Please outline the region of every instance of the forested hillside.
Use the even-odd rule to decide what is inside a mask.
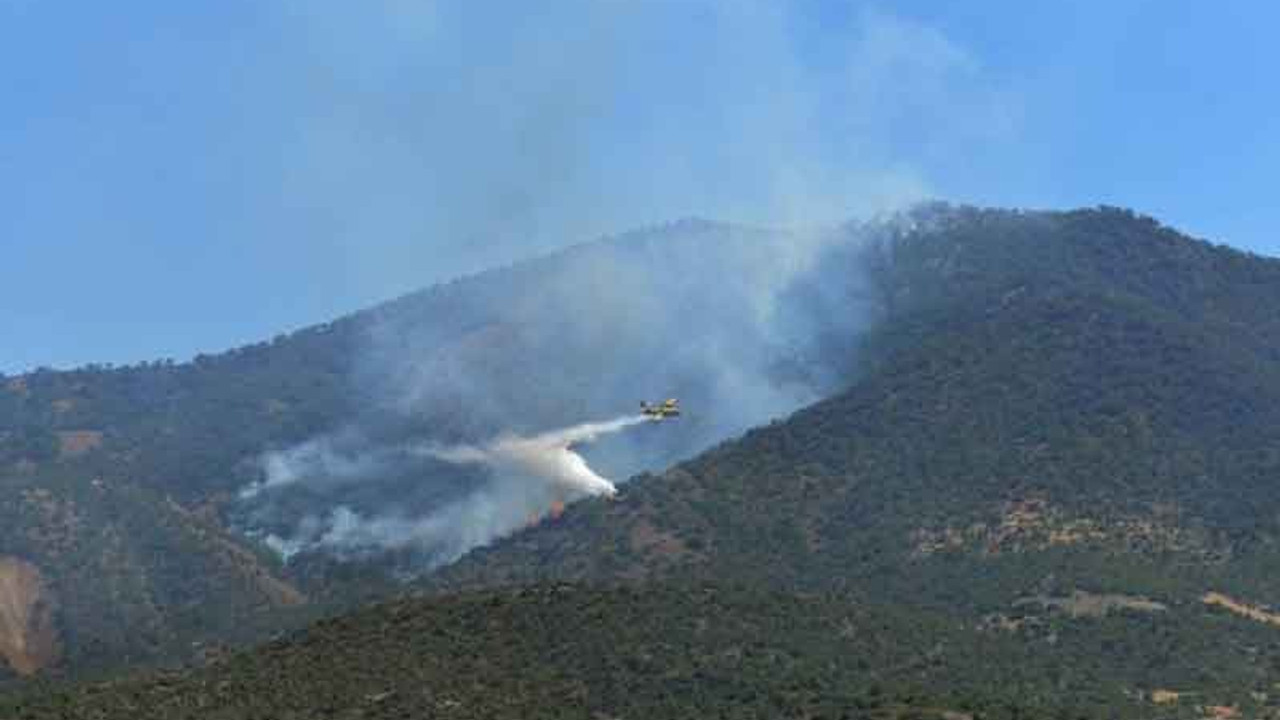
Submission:
[[[163,361],[119,368],[94,366],[68,371],[42,370],[0,379],[0,480],[5,486],[0,554],[38,573],[43,591],[21,595],[23,608],[39,597],[62,598],[45,606],[37,635],[54,638],[41,667],[77,672],[107,657],[129,664],[191,655],[191,643],[243,636],[228,631],[282,623],[276,610],[302,604],[343,603],[396,588],[387,558],[351,563],[323,552],[305,553],[285,565],[258,541],[265,532],[287,537],[338,507],[361,513],[429,513],[489,482],[486,473],[399,451],[403,443],[479,441],[501,432],[542,431],[561,424],[633,414],[639,400],[679,393],[694,407],[678,432],[634,433],[594,448],[599,469],[616,478],[692,455],[714,441],[816,398],[838,381],[849,359],[832,352],[816,353],[810,339],[871,323],[867,307],[829,321],[814,300],[783,296],[809,268],[808,236],[689,220],[589,243],[548,257],[444,284],[338,320],[188,363]],[[245,499],[242,490],[269,477],[268,453],[323,446],[328,454],[302,468],[296,485]],[[412,546],[395,553],[395,574],[423,572],[434,548]],[[241,564],[299,594],[262,593],[259,583],[242,579]],[[340,465],[373,468],[353,477],[332,471],[330,456]],[[857,294],[860,283],[838,291]]]
[[[489,480],[422,463],[385,467],[359,481],[300,482],[249,508],[236,491],[263,478],[262,453],[318,437],[369,449],[415,437],[459,441],[604,416],[656,385],[683,398],[687,416],[595,449],[589,459],[614,473],[645,467],[613,499],[587,499],[420,581],[429,593],[476,592],[397,610],[463,642],[503,642],[502,623],[580,624],[570,597],[604,603],[570,650],[555,636],[480,653],[500,679],[533,656],[558,658],[548,686],[570,693],[592,646],[615,648],[625,664],[662,641],[670,663],[694,672],[678,701],[694,708],[741,702],[744,712],[819,711],[826,696],[867,713],[977,711],[997,718],[1021,712],[1193,717],[1225,707],[1268,713],[1280,664],[1280,616],[1269,608],[1280,590],[1270,570],[1280,558],[1280,437],[1280,263],[1191,239],[1129,211],[1017,212],[932,205],[813,237],[692,222],[614,239],[431,290],[267,345],[185,365],[35,374],[7,380],[7,478],[15,494],[56,507],[88,493],[121,493],[135,510],[173,519],[174,532],[202,538],[197,547],[236,547],[254,573],[227,574],[217,560],[161,565],[165,599],[228,591],[227,608],[258,608],[193,622],[174,605],[153,603],[157,638],[226,637],[226,628],[277,627],[338,599],[395,588],[375,555],[353,562],[305,552],[285,565],[228,528],[264,518],[282,532],[321,507],[430,507]],[[697,635],[661,609],[701,603],[707,584],[734,598],[727,608],[694,610],[692,617],[716,616],[796,663],[776,677],[789,688],[759,696],[708,680]],[[277,679],[282,689],[331,660],[307,643],[388,625],[382,609],[188,677],[111,686],[101,698],[145,697],[144,708],[165,708],[194,695],[234,708],[218,674],[268,663],[271,651],[301,658]],[[49,597],[68,597],[58,555],[47,554],[45,517],[15,506],[38,541],[15,550],[14,578],[42,574]],[[364,714],[421,711],[423,699],[405,700],[403,677],[384,690],[358,682],[325,702]],[[803,624],[850,606],[867,609],[866,644],[853,649]],[[619,707],[655,713],[640,666],[619,669]],[[490,588],[564,581],[628,585],[626,590],[580,588],[568,596]],[[472,667],[447,650],[431,686],[454,687]],[[74,615],[30,602],[33,639],[50,623],[71,628]],[[265,709],[306,708],[311,691],[259,691]],[[419,654],[423,629],[413,624],[385,652]],[[825,658],[851,651],[866,663],[830,676]],[[787,611],[764,623],[756,615],[761,592]],[[678,629],[658,642],[624,635],[631,627]],[[154,658],[161,644],[146,634],[129,660]],[[525,684],[505,697],[521,697],[541,708],[541,688]],[[487,698],[448,696],[465,707],[497,713]],[[74,656],[69,634],[55,638],[61,668]],[[185,567],[202,568],[215,589],[189,584]],[[84,547],[76,568],[111,567]],[[126,414],[128,387],[149,410]],[[356,645],[341,668],[370,661]],[[92,707],[77,691],[53,702]],[[598,273],[614,282],[609,288],[581,284]],[[205,437],[210,455],[185,454]],[[107,522],[83,511],[86,529]],[[710,449],[663,471],[663,463]]]
[[[1280,337],[1273,309],[1280,301],[1280,264],[1182,238],[1146,219],[1120,211],[1035,215],[975,211],[933,219],[918,233],[871,249],[891,318],[863,338],[865,363],[851,388],[661,475],[640,477],[616,502],[585,503],[553,528],[537,529],[507,546],[574,533],[575,522],[597,524],[610,535],[626,534],[620,524],[647,520],[679,530],[695,547],[727,547],[740,532],[743,552],[773,552],[782,547],[840,547],[850,533],[904,521],[921,535],[996,521],[1015,508],[1034,508],[1082,523],[1176,521],[1209,555],[1265,551],[1274,535],[1277,494],[1270,482],[1280,458],[1274,450],[1280,411]],[[748,539],[778,522],[793,542],[759,546]],[[797,563],[744,560],[745,567],[795,575]],[[617,564],[611,552],[564,555]],[[713,533],[715,523],[738,533]]]
[[[1054,645],[1025,643],[1011,634],[958,627],[947,615],[861,601],[838,594],[805,595],[701,584],[602,588],[550,585],[393,602],[320,623],[302,633],[193,671],[91,685],[51,694],[15,696],[0,712],[21,720],[56,718],[134,719],[339,717],[384,718],[447,716],[465,718],[586,717],[799,717],[944,720],[1038,717],[1190,717],[1221,700],[1221,694],[1201,694],[1180,708],[1158,689],[1133,692],[1134,679],[1154,679],[1147,653],[1164,651],[1182,622],[1191,621],[1202,640],[1181,646],[1161,679],[1195,678],[1209,665],[1224,688],[1242,692],[1259,672],[1231,650],[1244,634],[1228,627],[1225,642],[1211,637],[1224,623],[1186,617],[1179,611],[1129,609],[1072,622],[1062,615],[1046,620],[1060,639]],[[1269,712],[1263,703],[1251,699],[1245,709],[1255,717]],[[1146,637],[1126,629],[1134,622],[1145,625]]]
[[[712,577],[749,585],[852,593],[868,601],[946,614],[957,622],[1044,648],[1108,637],[1091,651],[1121,657],[1131,647],[1145,647],[1143,661],[1114,676],[1127,687],[1110,701],[1161,688],[1243,702],[1271,695],[1280,636],[1266,607],[1280,592],[1271,569],[1280,558],[1279,445],[1280,409],[1280,263],[1191,240],[1123,210],[1043,214],[966,211],[921,216],[915,232],[870,248],[890,319],[864,338],[864,364],[850,389],[657,475],[638,476],[616,499],[583,501],[557,520],[473,554],[428,581],[439,589],[554,580],[619,581]],[[1220,661],[1178,670],[1187,653],[1209,642],[1255,672],[1220,672]]]

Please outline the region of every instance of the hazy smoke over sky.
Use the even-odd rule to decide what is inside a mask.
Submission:
[[[286,16],[291,27],[305,28],[309,51],[324,64],[272,86],[273,101],[297,113],[297,130],[280,150],[282,203],[319,246],[341,248],[355,281],[383,297],[422,286],[423,279],[479,270],[622,229],[689,215],[780,226],[822,225],[918,199],[930,191],[929,175],[1008,139],[1017,120],[1016,106],[984,82],[976,60],[938,31],[889,14],[837,3],[694,0],[688,2],[562,1],[528,4],[386,1],[350,6],[331,2]]]
[[[966,50],[928,25],[853,2],[746,0],[367,0],[264,0],[250,3],[149,3],[124,15],[105,5],[81,7],[70,23],[55,3],[27,2],[9,25],[17,100],[8,152],[18,212],[0,219],[15,238],[27,236],[23,272],[0,290],[0,325],[38,341],[9,343],[0,353],[0,369],[55,362],[190,357],[329,319],[428,285],[629,228],[686,216],[787,227],[828,223],[916,199],[931,191],[975,188],[954,178],[1008,148],[1020,113]],[[49,283],[48,277],[66,278],[68,253],[80,260],[72,283]],[[135,281],[119,283],[120,274],[83,268],[117,268]],[[23,307],[62,308],[36,317]]]
[[[655,470],[823,396],[850,374],[856,336],[876,319],[876,302],[852,256],[858,233],[841,221],[902,207],[927,193],[928,164],[1005,135],[1016,117],[1002,97],[981,88],[973,59],[939,32],[889,15],[823,4],[697,1],[685,2],[558,2],[523,4],[386,2],[297,13],[317,56],[330,60],[322,74],[302,74],[279,101],[298,111],[298,131],[281,150],[282,193],[316,244],[343,248],[355,279],[385,297],[461,271],[491,268],[612,231],[644,229],[412,295],[366,316],[366,341],[353,382],[366,402],[346,430],[267,457],[262,480],[245,489],[246,526],[273,538],[282,551],[412,546],[446,559],[524,523],[530,507],[545,508],[558,493],[593,494],[642,470]],[[615,433],[574,454],[558,429],[671,395],[685,400],[686,414],[670,432]],[[657,226],[645,224],[683,216],[721,217],[734,225],[691,220]],[[812,33],[813,23],[836,24],[848,32]]]

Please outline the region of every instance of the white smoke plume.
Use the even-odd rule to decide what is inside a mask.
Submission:
[[[385,459],[380,453],[365,451],[345,452],[342,447],[354,439],[353,435],[347,433],[314,438],[282,451],[266,453],[260,460],[265,478],[241,489],[238,496],[242,500],[252,499],[266,490],[291,485],[310,478],[324,477],[336,481],[361,479],[372,475],[385,465]]]
[[[384,298],[439,278],[492,269],[401,298],[362,315],[352,382],[359,389],[346,422],[357,438],[331,433],[264,459],[264,479],[242,491],[241,526],[273,541],[286,554],[313,547],[344,555],[358,548],[436,548],[442,561],[518,527],[559,499],[612,492],[614,479],[655,471],[822,397],[843,382],[860,358],[856,337],[878,317],[878,297],[849,252],[832,252],[854,241],[844,219],[905,206],[935,191],[930,176],[962,165],[947,160],[1004,147],[1007,103],[967,52],[931,27],[881,12],[845,12],[821,48],[804,31],[816,18],[794,3],[700,1],[688,3],[564,3],[515,14],[476,3],[376,3],[306,12],[306,58],[322,58],[316,76],[262,88],[275,107],[286,103],[299,120],[291,143],[272,149],[281,171],[270,183],[284,190],[268,207],[296,208],[297,216],[255,225],[292,229],[280,237],[307,238],[308,251],[285,256],[316,257],[313,246],[339,249],[348,285]],[[573,447],[619,429],[607,423],[538,434],[585,417],[602,417],[651,388],[679,396],[701,411],[672,433],[632,433],[605,438],[589,451],[594,471]],[[639,229],[529,262],[506,264],[627,226]],[[687,215],[736,218],[735,224],[689,219],[652,227],[644,223]],[[653,54],[654,37],[674,52]]]
[[[452,562],[472,548],[483,545],[532,522],[574,500],[590,496],[611,496],[617,492],[613,483],[595,472],[575,450],[576,446],[651,420],[645,417],[627,416],[604,422],[585,423],[527,437],[507,433],[486,444],[443,446],[425,443],[392,449],[373,449],[361,458],[344,457],[322,438],[263,458],[264,480],[247,487],[239,495],[246,500],[271,489],[311,481],[377,481],[377,470],[388,465],[380,460],[396,452],[428,456],[453,464],[481,464],[494,471],[492,482],[459,500],[449,503],[419,518],[397,513],[365,515],[347,506],[338,506],[324,516],[309,516],[300,521],[290,537],[260,532],[263,541],[287,559],[302,551],[322,550],[342,557],[410,547],[422,551],[431,566]],[[323,477],[326,471],[337,472],[341,477]],[[308,478],[307,471],[322,474]]]

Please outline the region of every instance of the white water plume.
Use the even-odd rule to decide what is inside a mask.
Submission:
[[[575,445],[592,441],[601,435],[614,433],[631,426],[652,420],[645,417],[628,416],[605,422],[586,423],[525,438],[507,434],[484,446],[423,447],[422,451],[446,462],[487,464],[500,471],[507,470],[523,471],[549,481],[557,488],[569,493],[588,495],[613,495],[616,491],[614,484],[593,471],[582,456],[573,450]]]
[[[617,492],[614,484],[594,471],[574,448],[583,443],[653,420],[642,416],[627,416],[608,421],[586,423],[525,437],[507,433],[485,444],[444,446],[423,443],[399,448],[369,448],[365,458],[348,458],[336,465],[326,461],[333,454],[322,438],[262,459],[266,478],[240,494],[248,500],[266,489],[310,481],[299,474],[298,468],[319,469],[339,467],[348,480],[351,472],[364,473],[363,481],[375,480],[377,469],[385,465],[377,459],[396,453],[423,455],[454,464],[481,464],[493,470],[493,480],[476,491],[418,518],[395,512],[366,515],[342,505],[322,516],[303,517],[289,537],[262,533],[263,541],[287,559],[302,551],[323,550],[343,557],[411,547],[425,552],[431,566],[451,562],[476,546],[484,545],[546,515],[567,502],[591,496],[611,496]]]

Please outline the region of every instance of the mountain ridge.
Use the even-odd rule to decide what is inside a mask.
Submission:
[[[1277,468],[1275,457],[1262,457],[1260,465],[1242,465],[1221,447],[1237,452],[1273,443],[1280,374],[1269,360],[1279,346],[1271,341],[1223,342],[1223,334],[1238,328],[1237,322],[1193,322],[1195,305],[1187,301],[1174,313],[1137,294],[1098,293],[1084,288],[1063,295],[1060,284],[1051,281],[1034,288],[1017,275],[993,283],[983,278],[963,281],[979,289],[970,298],[948,303],[944,322],[887,324],[867,342],[892,347],[910,337],[916,347],[872,362],[879,368],[876,380],[797,412],[791,421],[814,423],[809,434],[832,438],[825,447],[788,448],[787,422],[748,432],[739,442],[757,447],[742,454],[755,457],[754,478],[762,473],[759,457],[771,457],[775,445],[783,451],[777,466],[820,469],[825,456],[844,466],[859,461],[840,457],[842,438],[870,434],[896,446],[888,454],[863,442],[865,453],[911,458],[913,447],[935,447],[945,434],[968,424],[973,434],[953,439],[959,463],[984,463],[983,450],[1011,444],[1016,451],[1003,458],[1003,477],[1050,464],[1030,457],[1040,446],[1077,438],[1090,443],[1120,443],[1135,456],[1179,457],[1188,465],[1223,464],[1244,488],[1234,496],[1220,497],[1202,508],[1222,530],[1241,514],[1266,514],[1243,491]],[[1153,465],[1146,480],[1130,472],[1126,483],[1147,483],[1145,506],[1165,502],[1198,505],[1191,497],[1203,479],[1191,472]],[[715,450],[668,473],[675,483],[707,467],[721,450]],[[1112,212],[1123,221],[1154,230],[1155,241],[1167,242],[1166,231],[1125,213]],[[899,385],[913,389],[907,414],[895,409]],[[1033,430],[1037,421],[1061,422],[1065,409],[1071,426]],[[899,272],[908,277],[933,259],[923,255]],[[1188,434],[1215,434],[1197,438],[1191,455],[1179,450]],[[597,501],[590,506],[593,520],[612,512]],[[1053,485],[1032,482],[1022,492],[1046,492]],[[917,303],[928,316],[935,301],[927,297]],[[986,402],[980,392],[1000,392],[1000,402]],[[573,526],[576,510],[558,521],[559,526]],[[878,418],[894,418],[892,427],[876,428]],[[1280,284],[1265,287],[1280,304]],[[1270,260],[1268,271],[1280,277],[1280,264]],[[1271,526],[1254,529],[1267,536],[1275,534]],[[1075,504],[1088,505],[1094,500],[1079,496]],[[976,482],[981,472],[971,472],[966,482]],[[657,482],[645,475],[637,487]],[[1170,497],[1152,495],[1158,488],[1170,492]],[[1078,484],[1064,487],[1076,493],[1086,486]],[[699,492],[682,486],[681,497]],[[838,417],[831,432],[822,426]],[[617,502],[627,504],[629,487]],[[1207,246],[1188,244],[1200,252]]]
[[[787,350],[749,366],[761,380],[821,377],[822,399],[751,430],[746,428],[660,473],[641,472],[613,500],[591,499],[469,555],[421,582],[422,602],[448,603],[459,590],[477,597],[532,583],[622,584],[630,592],[682,597],[697,580],[794,596],[828,595],[891,612],[889,626],[907,638],[915,625],[952,628],[955,647],[995,642],[1002,649],[969,676],[954,655],[921,649],[920,662],[942,662],[941,688],[986,683],[1022,664],[1029,707],[1077,710],[1124,706],[1129,717],[1161,716],[1153,697],[1200,697],[1265,714],[1280,661],[1280,636],[1266,623],[1231,608],[1264,608],[1280,587],[1268,570],[1280,557],[1280,497],[1270,481],[1280,470],[1275,440],[1280,396],[1280,263],[1186,238],[1148,218],[1116,208],[1050,213],[925,206],[891,222],[844,227],[842,240],[820,246],[812,267],[772,295],[786,324],[745,349]],[[463,345],[434,356],[460,362],[500,346],[539,360],[586,346],[602,322],[575,336],[571,325],[492,325],[493,298],[452,316]],[[650,362],[677,349],[652,327],[639,322],[631,346]],[[572,410],[525,400],[525,421]],[[300,589],[312,596],[346,568],[312,576]],[[676,365],[671,378],[697,379],[711,364]],[[423,340],[409,331],[409,341],[385,347],[415,358]],[[615,401],[607,393],[582,396],[575,413]],[[986,694],[979,706],[999,718],[1008,699]],[[665,286],[678,298],[704,290],[693,281]],[[356,569],[354,581],[382,591],[392,586]],[[384,430],[391,438],[412,435],[426,420]],[[553,275],[528,268],[531,293]],[[404,365],[408,378],[446,365]],[[92,449],[63,463],[88,463],[101,450]],[[756,276],[746,273],[729,285],[750,289]],[[471,334],[495,326],[502,343]],[[694,430],[693,414],[666,427]],[[608,643],[613,628],[582,641]],[[450,429],[464,438],[484,423]],[[537,344],[543,331],[566,341]],[[703,305],[716,320],[724,304]],[[416,300],[396,310],[409,319]],[[544,313],[559,301],[529,306]]]

